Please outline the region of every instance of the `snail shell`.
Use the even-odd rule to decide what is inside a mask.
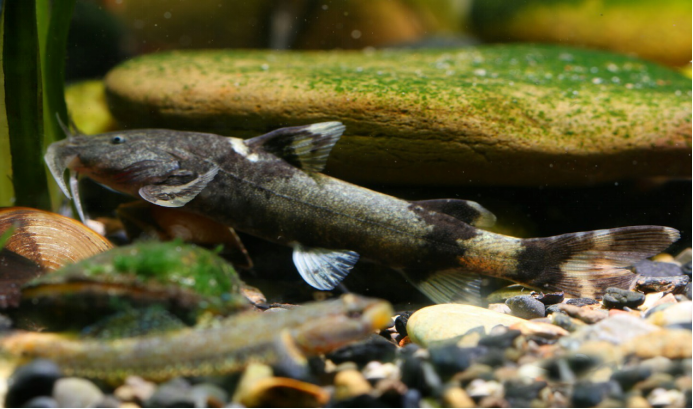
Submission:
[[[34,262],[46,271],[53,271],[67,264],[72,263],[105,251],[113,247],[111,243],[103,237],[76,220],[54,213],[35,209],[18,207],[0,209],[0,236],[10,227],[15,227],[4,248]]]

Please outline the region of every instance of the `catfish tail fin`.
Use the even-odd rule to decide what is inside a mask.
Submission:
[[[618,228],[566,234],[544,238],[522,239],[522,249],[517,255],[516,275],[511,280],[543,290],[561,290],[574,296],[601,297],[608,287],[630,288],[638,276],[626,268],[641,260],[659,253],[680,237],[679,231],[673,228],[658,226],[633,226]]]

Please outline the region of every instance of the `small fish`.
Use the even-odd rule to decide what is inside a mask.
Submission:
[[[200,327],[192,327],[169,332],[114,340],[78,339],[54,333],[15,332],[0,339],[0,352],[7,357],[18,357],[26,360],[40,358],[50,359],[56,363],[66,376],[77,376],[116,382],[134,374],[157,382],[181,376],[203,376],[222,375],[241,370],[251,363],[279,364],[287,368],[305,366],[305,357],[320,355],[366,337],[389,323],[393,314],[392,306],[385,301],[347,294],[338,299],[312,303],[288,311],[269,313],[247,312],[232,316],[220,322]]]
[[[397,269],[416,287],[435,302],[467,301],[480,302],[480,276],[499,277],[547,292],[562,291],[575,296],[599,297],[607,287],[629,288],[637,276],[625,267],[658,253],[680,237],[676,229],[659,226],[636,226],[559,235],[555,237],[523,239],[493,233],[480,229],[495,224],[495,216],[476,202],[454,199],[407,201],[366,189],[322,174],[329,153],[346,128],[340,122],[327,122],[304,126],[284,128],[248,140],[211,134],[157,129],[134,130],[89,136],[68,134],[68,138],[49,147],[44,158],[65,195],[71,197],[62,175],[69,168],[71,192],[77,203],[77,175],[84,175],[110,188],[164,207],[174,207],[204,215],[240,231],[292,247],[294,264],[305,281],[318,290],[330,290],[340,283],[361,257]]]

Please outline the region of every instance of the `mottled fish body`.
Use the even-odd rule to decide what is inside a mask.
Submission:
[[[345,129],[338,121],[283,129],[247,140],[202,133],[161,130],[135,130],[91,136],[74,136],[50,146],[45,159],[64,192],[70,196],[62,176],[65,169],[70,168],[72,192],[76,194],[76,173],[85,175],[102,184],[160,206],[177,207],[206,216],[244,232],[293,247],[295,264],[302,277],[315,288],[326,290],[336,287],[361,257],[398,269],[418,288],[434,301],[478,300],[480,275],[495,276],[544,290],[561,290],[577,296],[599,296],[608,286],[629,287],[636,277],[625,267],[661,251],[678,238],[678,230],[659,226],[636,226],[534,239],[521,239],[492,233],[478,228],[493,225],[496,217],[475,202],[453,199],[410,202],[370,190],[321,174],[330,151]]]
[[[54,361],[66,376],[78,376],[111,381],[121,381],[131,374],[152,380],[160,381],[183,376],[203,376],[222,375],[241,370],[251,363],[282,364],[288,367],[305,365],[305,357],[323,354],[367,337],[390,322],[393,312],[392,307],[385,301],[348,294],[338,299],[308,304],[288,311],[271,313],[245,312],[211,325],[181,329],[162,334],[154,334],[113,340],[81,339],[53,333],[15,332],[0,339],[0,352],[10,357],[18,357],[24,360],[42,358]]]

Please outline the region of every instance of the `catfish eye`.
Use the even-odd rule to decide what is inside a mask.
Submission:
[[[111,144],[117,145],[115,144],[121,144],[125,142],[126,141],[125,137],[124,137],[120,135],[116,135],[111,138]]]

